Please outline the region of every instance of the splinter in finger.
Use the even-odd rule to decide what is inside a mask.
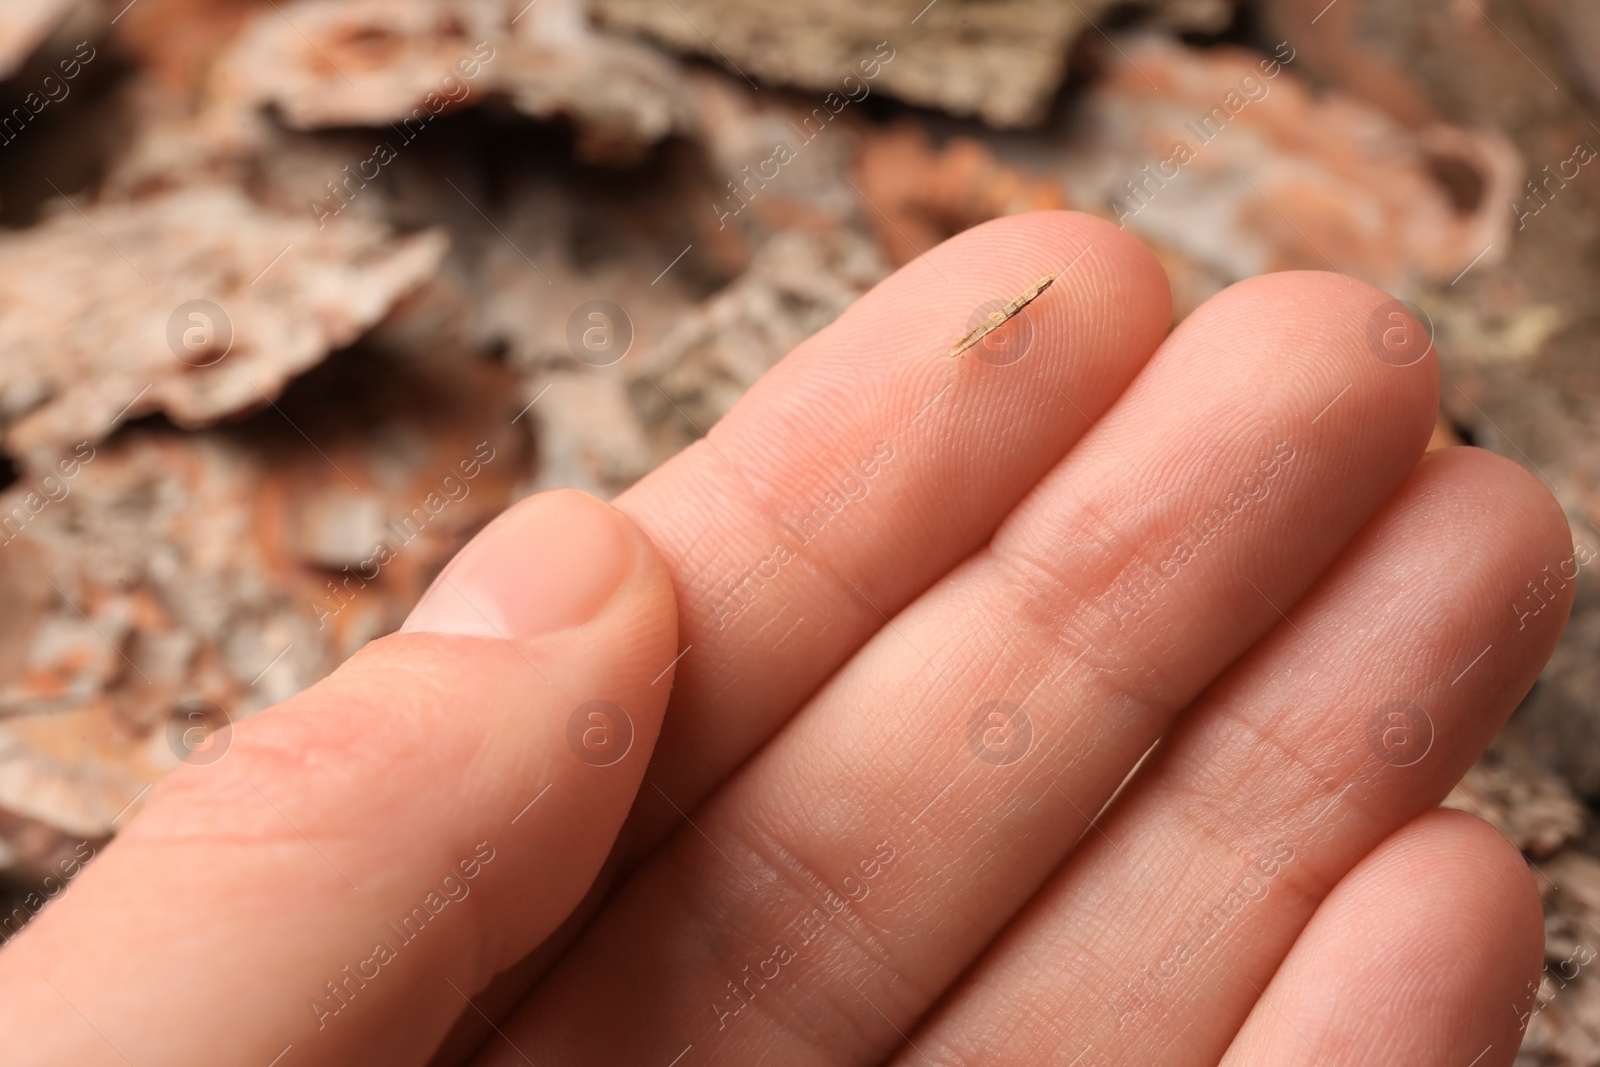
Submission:
[[[952,358],[957,357],[980,342],[987,336],[1021,311],[1045,292],[1058,276],[1057,272],[1045,276],[1022,294],[989,316],[976,328],[951,349],[950,354]]]

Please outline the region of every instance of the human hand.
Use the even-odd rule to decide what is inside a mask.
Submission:
[[[1500,1065],[1512,1062],[1541,960],[1540,905],[1518,853],[1477,819],[1434,809],[1531,685],[1554,645],[1570,605],[1572,546],[1561,509],[1520,467],[1468,448],[1422,456],[1437,406],[1437,366],[1384,293],[1335,274],[1268,275],[1224,291],[1170,334],[1168,286],[1152,254],[1111,225],[1075,214],[1006,218],[961,235],[908,266],[783,361],[706,437],[608,507],[571,492],[541,495],[510,510],[458,556],[406,623],[307,692],[235,726],[226,758],[168,775],[120,837],[0,957],[0,1040],[7,1064],[456,1064],[482,1035],[477,1064],[976,1064]],[[956,360],[947,351],[986,312],[1059,269],[1061,276],[1023,315]]]

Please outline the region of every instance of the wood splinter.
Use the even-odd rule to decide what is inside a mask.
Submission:
[[[950,354],[952,358],[957,357],[980,342],[987,336],[1017,314],[1046,291],[1058,276],[1059,272],[1046,275],[1025,292],[989,316],[976,328],[951,349]]]

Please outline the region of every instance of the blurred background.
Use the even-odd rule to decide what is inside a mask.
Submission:
[[[1588,0],[786,0],[6,0],[0,13],[0,885],[8,939],[129,816],[163,771],[225,755],[230,723],[309,685],[370,639],[393,629],[454,549],[519,495],[566,484],[611,497],[706,431],[765,369],[895,268],[963,229],[1008,212],[1067,207],[1115,219],[1155,247],[1172,280],[1179,317],[1234,280],[1286,267],[1344,271],[1407,298],[1434,331],[1445,371],[1437,444],[1467,440],[1537,471],[1567,508],[1576,542],[1577,609],[1561,650],[1511,725],[1448,801],[1494,822],[1529,856],[1547,904],[1548,962],[1519,1065],[1600,1065],[1600,831],[1600,607],[1589,562],[1600,555],[1600,373],[1594,329],[1600,258],[1600,6]]]

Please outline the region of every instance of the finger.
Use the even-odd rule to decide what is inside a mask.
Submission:
[[[1500,834],[1471,815],[1435,810],[1405,826],[1345,877],[1323,903],[1252,1011],[1222,1062],[1223,1067],[1359,1067],[1376,1063],[1402,1063],[1416,1067],[1508,1067],[1516,1057],[1540,969],[1544,934],[1540,901],[1522,857]]]
[[[647,866],[536,995],[514,1033],[536,1043],[530,1054],[560,1061],[596,1039],[615,1062],[647,1061],[694,1043],[698,1062],[749,1062],[760,1054],[787,1064],[876,1063],[1070,850],[1093,813],[1181,708],[1279,616],[1406,476],[1428,440],[1436,397],[1432,367],[1395,368],[1372,357],[1364,325],[1387,298],[1376,290],[1329,274],[1263,277],[1220,295],[1176,331],[1094,434],[1048,475],[983,550],[899,616]],[[1001,699],[1027,706],[1033,739],[1011,759],[982,747],[985,708]],[[589,1004],[637,1003],[630,1028],[597,1034],[584,1028]],[[1189,541],[1192,549],[1158,582],[1142,583]]]
[[[0,955],[0,1033],[7,1034],[7,1064],[266,1064],[293,1048],[288,1064],[422,1063],[476,990],[548,934],[580,898],[609,850],[642,776],[666,700],[666,684],[651,683],[675,655],[675,612],[669,575],[643,535],[618,511],[566,490],[534,497],[501,516],[451,563],[397,634],[374,643],[313,689],[238,725],[219,761],[180,768],[156,786],[144,810],[59,901]]]
[[[1426,457],[1394,499],[1284,622],[1196,703],[1077,853],[916,1042],[932,1055],[959,1059],[979,1047],[995,1065],[1029,1064],[1095,1047],[1135,1062],[1193,1065],[1215,1063],[1322,897],[1366,854],[1407,821],[1437,804],[1471,764],[1539,674],[1564,624],[1576,567],[1565,517],[1540,483],[1510,462],[1473,449],[1450,449]]]
[[[990,537],[1000,520],[1113,402],[1153,352],[1170,325],[1170,290],[1159,265],[1146,247],[1112,225],[1085,215],[1054,212],[1004,218],[963,233],[892,276],[771,370],[706,437],[626,493],[616,503],[647,531],[672,568],[677,586],[684,656],[651,777],[679,807],[692,807],[775,731],[836,668],[902,607]],[[1010,326],[956,360],[947,356],[980,305],[1009,300],[1055,270],[1061,277]],[[642,852],[681,822],[677,810],[649,789],[632,831]]]

